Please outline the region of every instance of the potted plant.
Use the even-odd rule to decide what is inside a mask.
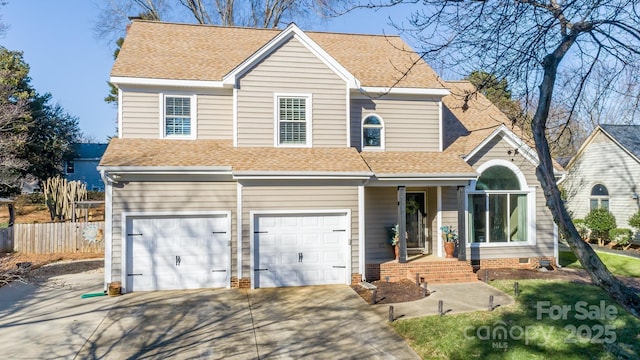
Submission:
[[[449,226],[443,226],[439,229],[442,231],[442,236],[444,243],[444,247],[446,255],[446,258],[454,258],[453,253],[454,255],[455,247],[458,241],[458,236],[457,232],[453,227]]]
[[[398,259],[399,255],[399,249],[398,245],[399,241],[399,234],[398,229],[399,225],[398,224],[394,224],[386,227],[387,233],[387,243],[394,247],[395,258]]]

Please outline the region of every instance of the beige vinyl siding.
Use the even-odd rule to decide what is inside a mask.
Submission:
[[[112,197],[113,209],[113,218],[112,237],[113,241],[112,256],[113,263],[111,276],[113,281],[120,281],[122,266],[122,249],[126,240],[121,237],[122,232],[121,216],[122,212],[178,212],[201,211],[231,211],[231,242],[232,276],[235,276],[236,252],[236,195],[236,182],[184,182],[168,181],[146,182],[130,181],[120,186],[114,184]]]
[[[442,226],[451,226],[458,230],[460,227],[458,223],[458,207],[457,188],[448,186],[449,187],[441,187],[441,192],[442,200],[441,204],[442,216]],[[438,234],[439,232],[435,233]]]
[[[197,139],[233,140],[233,98],[231,94],[225,95],[211,95],[199,94],[197,97]]]
[[[121,138],[159,138],[160,131],[159,96],[158,92],[122,91],[122,133],[118,135]]]
[[[387,243],[388,237],[386,227],[393,224],[398,223],[397,189],[394,187],[365,187],[365,236],[366,240],[365,257],[367,263],[376,263],[394,258],[394,249]]]
[[[554,222],[550,211],[546,206],[546,201],[542,190],[535,174],[535,166],[520,153],[514,157],[507,154],[507,150],[513,150],[513,146],[508,143],[498,135],[493,139],[480,151],[467,162],[476,169],[484,163],[490,160],[499,159],[511,161],[521,170],[525,177],[528,187],[536,187],[536,245],[532,245],[493,247],[479,247],[479,256],[484,259],[497,258],[505,258],[550,256],[554,256]]]
[[[358,186],[320,185],[299,185],[295,183],[288,183],[275,186],[243,186],[243,227],[243,277],[250,277],[250,212],[262,210],[318,210],[329,209],[334,210],[351,209],[351,245],[352,273],[358,273],[359,246],[358,235]]]
[[[123,91],[122,100],[123,121],[121,138],[160,138],[161,134],[160,128],[161,124],[160,113],[160,96],[161,90],[155,91]],[[224,93],[206,94],[197,94],[196,114],[194,114],[197,121],[197,138],[204,139],[231,140],[233,136],[233,98],[231,92],[225,91]]]
[[[433,254],[437,254],[437,247],[438,243],[437,238],[438,234],[437,199],[437,187],[428,187],[427,190],[427,219],[429,228],[428,231],[428,239],[430,243],[428,251]]]
[[[593,139],[585,148],[568,171],[566,180],[560,186],[564,188],[567,197],[566,206],[574,218],[584,218],[590,210],[590,196],[592,187],[596,184],[602,184],[607,188],[609,195],[609,209],[615,217],[618,227],[632,228],[628,225],[628,220],[638,209],[638,202],[633,198],[633,194],[640,194],[640,164],[602,132],[598,132]]]
[[[291,39],[240,79],[240,87],[238,91],[238,146],[274,146],[275,125],[274,112],[274,93],[293,94],[312,94],[312,138],[314,147],[347,147],[346,95],[346,83],[296,39]]]
[[[361,122],[364,117],[371,114],[377,114],[383,119],[385,131],[385,150],[390,151],[439,151],[439,128],[440,124],[439,101],[434,99],[355,99],[351,101],[351,145],[360,149],[362,132]]]
[[[366,250],[365,257],[367,263],[377,263],[393,259],[395,255],[392,248],[387,241],[388,241],[387,227],[398,223],[398,208],[397,187],[365,187],[365,224]],[[436,234],[435,229],[437,228],[436,217],[436,187],[407,188],[406,193],[417,192],[425,193],[426,199],[426,207],[427,249],[430,253],[435,251],[433,236]]]

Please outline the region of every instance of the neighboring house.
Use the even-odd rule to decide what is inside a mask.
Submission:
[[[263,287],[353,283],[378,278],[402,279],[424,273],[425,262],[418,260],[398,264],[387,241],[387,226],[396,223],[406,230],[408,252],[444,258],[440,226],[450,225],[461,233],[456,260],[437,262],[449,268],[458,265],[473,276],[472,267],[536,266],[541,261],[557,258],[557,232],[535,175],[537,154],[509,120],[467,82],[444,82],[399,37],[311,32],[303,32],[294,23],[282,30],[160,23],[136,20],[131,25],[109,79],[119,88],[119,138],[112,140],[98,168],[106,180],[105,282],[121,281],[125,291],[215,287]],[[416,64],[405,76],[403,71]]]
[[[73,145],[75,156],[70,160],[64,161],[64,168],[65,178],[70,181],[80,181],[86,184],[87,190],[94,191],[104,191],[104,183],[98,170],[97,167],[106,149],[108,144],[98,143],[78,143]]]
[[[566,177],[559,183],[565,194],[567,208],[574,219],[585,217],[592,209],[602,207],[610,210],[616,219],[617,226],[631,229],[627,220],[640,209],[640,125],[620,125],[600,124],[590,135],[582,145],[576,155],[568,164]]]

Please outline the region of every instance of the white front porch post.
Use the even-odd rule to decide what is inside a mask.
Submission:
[[[397,191],[398,201],[398,218],[399,252],[399,256],[398,263],[407,263],[407,255],[406,232],[406,186],[399,186]]]
[[[458,260],[466,260],[466,219],[465,196],[465,187],[459,185],[457,189],[458,215]]]

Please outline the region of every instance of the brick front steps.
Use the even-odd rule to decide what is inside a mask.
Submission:
[[[451,283],[474,282],[478,280],[473,268],[468,262],[455,259],[439,259],[431,261],[411,261],[401,264],[394,260],[377,264],[367,264],[367,280],[386,280],[388,276],[390,282],[398,281],[405,279],[416,280],[416,274],[425,281],[431,284],[438,283]]]

